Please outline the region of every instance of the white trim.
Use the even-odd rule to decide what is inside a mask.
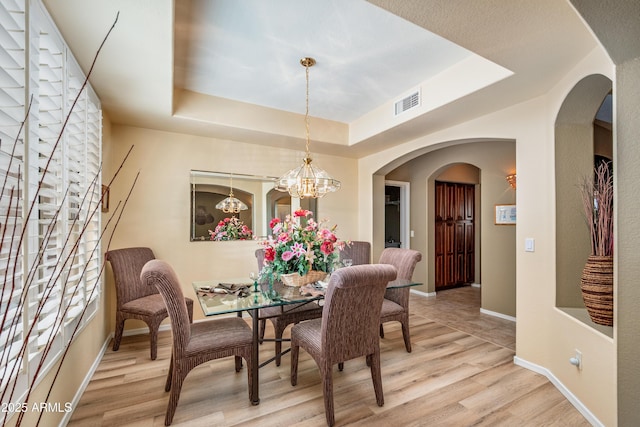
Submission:
[[[511,316],[500,313],[480,308],[480,312],[484,314],[485,314],[500,318],[514,322],[516,322],[516,317]]]
[[[418,295],[422,297],[434,297],[436,296],[436,292],[425,292],[413,289],[411,289],[410,292],[411,293]]]
[[[400,235],[401,247],[407,249],[411,248],[410,241],[410,183],[402,181],[385,180],[385,186],[391,186],[400,188]]]
[[[548,369],[532,363],[518,357],[514,355],[514,364],[545,376],[591,424],[596,427],[604,427],[604,424],[597,419],[593,413],[568,389],[564,385],[560,380],[551,373]]]

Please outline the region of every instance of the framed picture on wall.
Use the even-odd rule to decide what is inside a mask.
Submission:
[[[510,204],[508,205],[495,205],[495,225],[516,225],[516,204]]]

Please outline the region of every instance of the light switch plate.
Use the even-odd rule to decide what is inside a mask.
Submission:
[[[528,252],[535,252],[535,239],[533,238],[525,238],[525,251]]]

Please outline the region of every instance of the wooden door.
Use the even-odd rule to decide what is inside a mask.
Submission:
[[[436,290],[473,283],[475,270],[475,186],[471,184],[462,184],[436,181],[435,190],[435,286]]]

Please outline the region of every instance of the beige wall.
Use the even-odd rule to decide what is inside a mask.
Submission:
[[[388,179],[407,181],[411,182],[411,228],[414,232],[414,236],[411,240],[411,248],[418,250],[423,254],[423,260],[416,268],[414,278],[427,285],[422,290],[429,292],[435,292],[434,257],[434,183],[437,178],[442,178],[441,172],[460,163],[472,165],[479,169],[479,191],[476,203],[476,230],[480,245],[476,258],[479,273],[476,277],[476,283],[482,283],[482,309],[510,316],[516,316],[515,281],[515,226],[494,225],[494,205],[515,203],[516,194],[504,178],[515,169],[515,143],[511,141],[485,141],[457,145],[436,150],[413,159],[387,175]],[[465,182],[474,182],[475,176],[467,176]],[[453,171],[449,170],[450,178]]]
[[[111,170],[133,145],[133,150],[116,182],[112,185],[110,202],[112,209],[125,197],[137,173],[139,177],[116,231],[111,247],[150,246],[157,257],[169,261],[181,279],[185,295],[195,297],[191,285],[193,281],[221,278],[247,278],[249,273],[258,269],[253,252],[259,245],[254,241],[214,242],[189,242],[190,195],[189,171],[193,169],[272,176],[278,176],[300,164],[303,155],[302,151],[271,148],[238,142],[213,139],[125,126],[114,126],[111,150],[113,154]],[[338,224],[339,238],[356,240],[358,219],[357,204],[352,196],[357,193],[357,165],[355,160],[337,157],[314,155],[314,162],[342,182],[342,190],[318,201],[318,219],[329,218],[331,224]],[[143,327],[141,322],[127,321],[126,329]],[[204,317],[197,307],[194,314],[196,319]],[[113,326],[113,316],[108,323]],[[113,286],[109,280],[107,286]]]
[[[511,247],[515,257],[516,285],[517,342],[516,357],[517,362],[552,377],[565,391],[574,395],[598,420],[606,425],[616,425],[616,354],[614,340],[556,309],[555,235],[554,132],[554,123],[561,105],[570,89],[584,77],[591,74],[601,74],[612,78],[613,64],[602,50],[596,49],[587,56],[554,87],[546,95],[423,137],[416,139],[359,160],[359,184],[361,221],[359,225],[362,236],[371,239],[376,222],[373,210],[377,199],[368,197],[374,190],[372,176],[387,173],[407,161],[440,148],[479,140],[516,140],[516,154],[518,222],[516,228],[515,247]],[[576,348],[582,350],[584,363],[582,371],[568,363]],[[524,252],[524,238],[535,238],[535,252]],[[482,274],[483,284],[487,279],[487,270],[483,268]],[[482,252],[484,266],[488,255],[485,248]],[[504,181],[504,173],[499,179]]]

